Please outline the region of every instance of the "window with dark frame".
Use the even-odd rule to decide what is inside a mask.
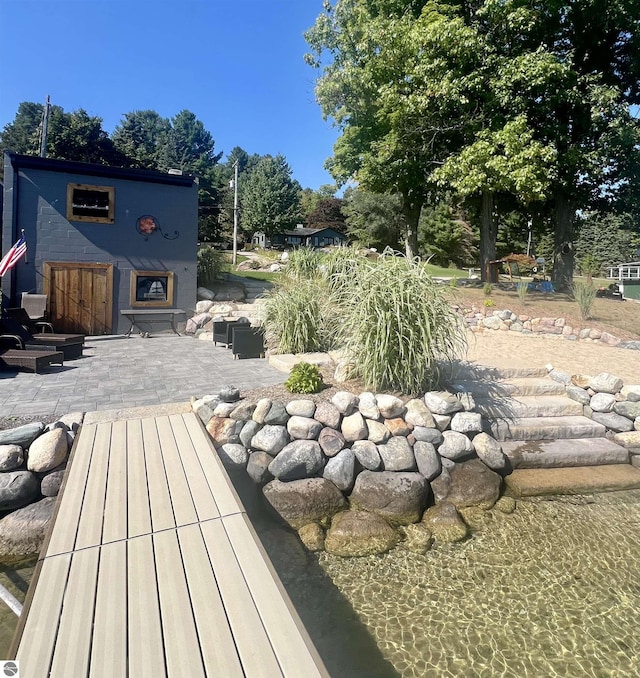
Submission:
[[[130,296],[130,304],[132,308],[137,307],[171,307],[173,304],[173,272],[165,271],[131,271]]]
[[[114,187],[79,184],[67,184],[67,220],[72,221],[80,221],[98,223],[114,223],[115,191]]]

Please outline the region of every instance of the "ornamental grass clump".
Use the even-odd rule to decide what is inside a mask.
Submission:
[[[340,339],[353,366],[353,373],[364,381],[367,387],[373,390],[390,390],[415,395],[440,386],[449,364],[466,351],[466,330],[462,319],[448,303],[450,289],[433,281],[423,264],[401,256],[383,255],[375,261],[366,261],[354,271],[343,274],[351,276],[352,284],[343,286],[344,292],[341,301],[342,323],[339,330]]]
[[[518,296],[523,305],[526,303],[527,296],[529,288],[529,282],[521,280],[517,283],[516,288]]]
[[[303,278],[285,280],[264,294],[261,312],[261,321],[265,331],[265,336],[268,348],[275,353],[299,353],[321,351],[333,348],[333,341],[335,337],[336,313],[332,306],[330,293],[320,279],[310,279]]]
[[[306,278],[312,278],[318,276],[320,272],[319,269],[322,256],[319,251],[306,247],[301,247],[290,251],[285,270],[287,276],[295,279]]]
[[[571,287],[574,299],[577,303],[580,309],[582,319],[587,320],[591,318],[591,311],[596,295],[596,287],[591,281],[575,280]]]

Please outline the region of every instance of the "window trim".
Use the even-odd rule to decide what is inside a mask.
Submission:
[[[160,271],[132,270],[130,278],[130,308],[169,308],[173,307],[174,291],[174,273],[170,271]],[[136,300],[137,294],[138,277],[155,277],[167,279],[166,296],[166,300],[156,300],[140,301]]]
[[[66,217],[68,221],[86,222],[93,223],[114,223],[115,219],[115,187],[111,186],[90,185],[74,183],[67,184],[67,202]],[[107,214],[103,217],[97,216],[90,216],[74,214],[73,209],[73,196],[74,190],[78,190],[97,191],[107,193],[109,202]]]

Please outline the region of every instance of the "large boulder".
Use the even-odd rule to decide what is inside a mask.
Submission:
[[[28,450],[27,465],[28,470],[35,472],[47,472],[57,467],[65,461],[68,453],[68,442],[66,431],[56,428],[38,437],[31,445]]]
[[[251,440],[251,449],[264,451],[273,456],[279,453],[289,441],[289,437],[286,427],[279,425],[266,425],[255,434]]]
[[[0,520],[0,557],[35,555],[40,551],[50,523],[56,501],[55,497],[47,497],[37,502],[13,512]]]
[[[454,505],[459,509],[467,507],[476,506],[485,509],[491,509],[499,498],[502,480],[500,475],[491,470],[480,459],[473,459],[456,464],[449,470],[448,479],[444,473],[432,482],[433,493]]]
[[[293,414],[287,423],[287,430],[292,439],[312,440],[317,439],[319,434],[323,427],[321,423],[312,418]]]
[[[345,446],[345,437],[338,431],[329,427],[325,427],[321,431],[318,437],[318,442],[325,455],[332,457],[339,453]]]
[[[22,447],[16,444],[10,444],[8,445],[0,445],[0,472],[10,471],[19,469],[24,464],[24,455]]]
[[[350,449],[343,449],[335,456],[329,459],[326,464],[323,471],[323,477],[331,481],[342,491],[348,491],[353,485],[355,477],[355,453]]]
[[[295,440],[283,448],[269,465],[269,470],[275,478],[284,481],[296,480],[313,476],[323,468],[325,459],[319,444],[313,440]]]
[[[445,501],[429,508],[425,513],[422,520],[437,541],[451,543],[463,540],[467,536],[468,530],[453,504]]]
[[[0,445],[16,444],[26,449],[44,430],[44,424],[41,422],[33,422],[16,428],[0,431]]]
[[[18,471],[8,472],[0,474],[0,511],[15,509],[25,506],[30,503],[38,496],[40,488],[39,480],[35,474],[28,470],[26,471]]]
[[[401,436],[393,436],[384,444],[378,445],[378,449],[385,471],[404,471],[413,470],[416,465],[415,458],[411,447],[405,437]]]
[[[395,546],[399,540],[399,535],[383,518],[376,514],[358,510],[350,510],[338,514],[333,518],[331,526],[326,535],[324,545],[326,550],[330,553],[344,557],[352,557],[372,555],[386,552]]]
[[[354,488],[349,498],[352,507],[361,509],[379,514],[393,525],[409,524],[419,521],[429,496],[429,487],[425,478],[421,474],[414,472],[402,472],[384,471],[380,472],[364,471],[357,476]]]
[[[263,489],[263,493],[266,500],[279,515],[294,529],[298,529],[312,522],[324,522],[346,507],[346,501],[343,495],[333,483],[323,478],[308,478],[289,482],[282,482],[278,480],[270,481]]]

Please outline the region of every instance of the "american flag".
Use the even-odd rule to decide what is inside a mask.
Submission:
[[[0,277],[1,277],[16,264],[19,259],[26,254],[27,248],[27,244],[23,234],[20,238],[6,254],[0,262]]]

